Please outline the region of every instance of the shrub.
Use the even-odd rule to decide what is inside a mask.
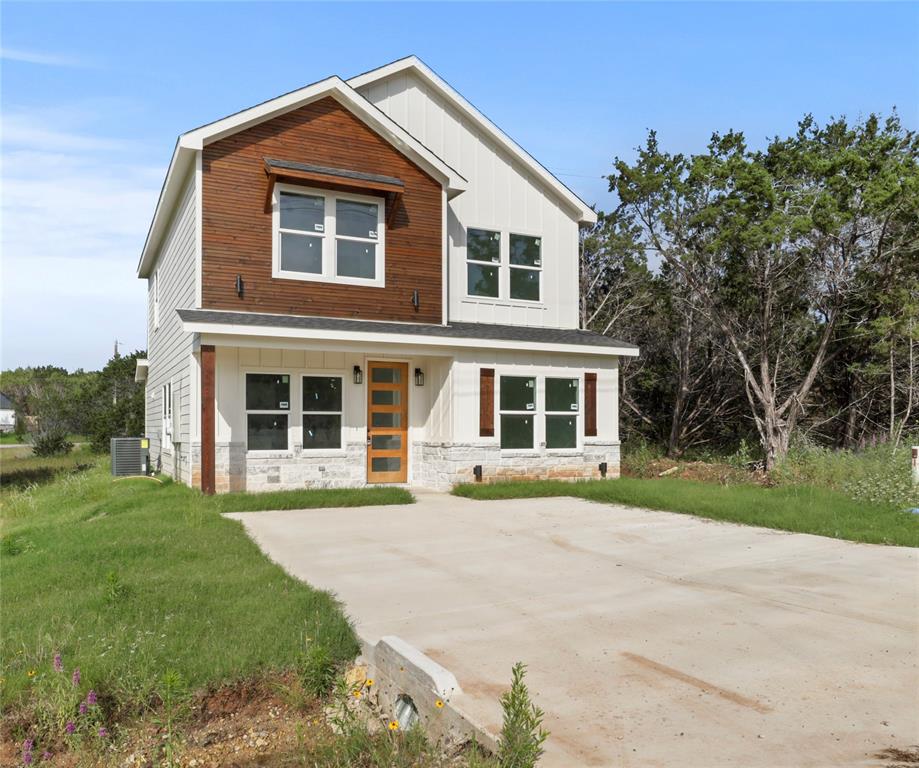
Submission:
[[[32,435],[31,441],[34,455],[41,457],[47,457],[68,454],[73,447],[73,443],[69,441],[66,429],[56,426],[48,429],[43,429]]]
[[[504,715],[502,730],[499,738],[497,758],[500,768],[533,768],[544,752],[543,745],[548,737],[548,732],[542,728],[544,712],[532,703],[528,689],[524,682],[527,667],[519,661],[512,669],[512,682],[511,689],[502,695],[501,702]]]
[[[337,665],[332,654],[324,644],[312,643],[307,648],[302,655],[299,664],[299,675],[301,684],[306,692],[315,697],[322,697],[331,691],[336,678]]]

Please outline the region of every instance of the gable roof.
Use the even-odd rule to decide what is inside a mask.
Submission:
[[[4,394],[0,391],[0,409],[5,410],[13,410],[15,406],[9,398]]]
[[[487,135],[507,151],[563,201],[576,211],[582,224],[594,224],[598,220],[595,211],[531,155],[514,141],[419,58],[412,55],[349,79],[348,84],[357,89],[402,72],[410,71],[431,87],[443,98],[457,107],[463,115],[469,119]]]
[[[181,134],[178,138],[137,268],[139,278],[149,276],[160,243],[168,228],[173,211],[189,175],[193,170],[196,156],[206,145],[282,114],[292,111],[322,98],[331,97],[406,156],[443,184],[451,198],[466,189],[466,179],[447,164],[398,124],[362,96],[352,87],[337,76],[333,76]]]

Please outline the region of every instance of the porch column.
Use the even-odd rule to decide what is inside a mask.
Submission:
[[[201,486],[203,493],[210,495],[215,493],[215,361],[216,355],[214,345],[200,345],[201,371]]]

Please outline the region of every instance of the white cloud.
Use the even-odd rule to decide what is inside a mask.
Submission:
[[[0,59],[25,63],[48,66],[69,67],[84,67],[89,65],[82,59],[63,55],[3,47],[0,51]]]
[[[114,337],[132,348],[144,346],[145,283],[135,277],[136,264],[161,185],[164,169],[137,162],[142,148],[130,142],[94,135],[78,111],[32,112],[14,109],[4,116],[0,199],[2,263],[2,368],[48,363],[93,369],[102,365],[110,354]]]

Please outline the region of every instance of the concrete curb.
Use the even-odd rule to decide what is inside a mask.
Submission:
[[[409,697],[417,710],[421,723],[429,737],[448,749],[459,746],[473,740],[486,749],[495,751],[497,747],[497,736],[463,710],[457,703],[456,697],[462,697],[462,689],[453,673],[401,638],[390,634],[373,643],[360,636],[362,652],[356,663],[367,667],[367,677],[374,679],[378,704],[388,713],[394,713],[397,701],[402,697]]]

